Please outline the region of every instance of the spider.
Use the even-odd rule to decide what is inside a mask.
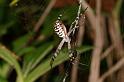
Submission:
[[[58,47],[55,52],[51,59],[50,64],[50,65],[52,69],[53,62],[55,58],[56,58],[59,53],[59,52],[61,49],[64,43],[67,42],[68,43],[69,57],[71,62],[73,62],[75,59],[77,57],[75,52],[73,50],[72,52],[70,41],[71,43],[71,40],[69,36],[72,32],[73,35],[75,33],[75,29],[79,27],[78,23],[79,25],[79,19],[81,14],[82,16],[81,11],[81,5],[80,3],[78,10],[77,17],[76,18],[72,23],[70,27],[68,33],[65,26],[61,20],[60,20],[62,15],[61,14],[59,15],[57,20],[55,22],[54,26],[54,30],[59,37],[63,38],[59,45],[58,46]],[[85,15],[83,15],[83,19],[85,20]],[[83,11],[85,12],[87,9],[87,8]]]

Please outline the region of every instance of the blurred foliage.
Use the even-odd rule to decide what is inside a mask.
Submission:
[[[68,30],[69,26],[75,18],[76,17],[78,5],[75,4],[59,8],[53,8],[46,18],[43,24],[40,28],[35,34],[34,29],[34,27],[40,17],[46,8],[50,0],[0,0],[0,82],[14,82],[16,79],[16,82],[32,82],[37,81],[35,82],[40,82],[41,78],[46,74],[48,79],[48,82],[58,82],[57,78],[61,79],[58,77],[62,75],[57,75],[55,74],[60,74],[55,70],[51,71],[50,62],[51,57],[55,51],[55,50],[61,39],[55,34],[53,29],[53,25],[59,14],[62,14],[62,20],[67,27]],[[86,65],[90,65],[91,50],[93,49],[91,39],[89,39],[84,41],[83,44],[85,45],[82,45],[78,48],[76,48],[79,53],[80,53],[81,57],[81,61],[79,62],[86,64]],[[55,60],[54,62],[53,69],[57,66],[61,64],[61,63],[68,64],[66,61],[68,61],[69,57],[68,56],[68,52],[65,45],[58,56]],[[82,70],[84,68],[88,69],[89,67],[90,66],[84,67],[86,66],[83,66],[80,73],[81,73],[87,70]],[[124,37],[124,28],[122,28],[122,34]],[[121,16],[122,16],[124,12],[122,10]],[[121,26],[124,27],[123,23],[121,23]],[[89,37],[85,36],[86,38],[87,39]],[[15,72],[17,73],[15,75],[14,71]],[[124,21],[123,18],[122,21]]]
[[[33,82],[35,81],[50,70],[50,60],[51,56],[54,52],[57,45],[59,44],[60,40],[54,33],[53,28],[53,24],[59,14],[62,13],[63,15],[62,19],[68,27],[68,24],[69,26],[76,16],[77,9],[77,5],[69,6],[62,8],[54,8],[49,14],[45,20],[45,21],[37,33],[33,32],[34,25],[35,25],[40,16],[43,12],[48,4],[49,0],[37,0],[33,1],[29,0],[0,0],[0,49],[0,82],[12,82],[16,79],[16,82]],[[68,60],[68,53],[67,49],[65,49],[61,51],[61,52],[54,62],[53,68],[54,67],[58,65],[63,62]],[[78,49],[77,49],[80,53],[85,52],[92,49],[92,47],[90,46],[86,46],[82,47],[82,46]],[[17,72],[14,74],[13,70]],[[51,75],[51,77],[55,77],[53,76]],[[10,78],[13,77],[15,78]]]

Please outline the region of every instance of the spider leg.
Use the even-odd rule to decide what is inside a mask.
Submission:
[[[72,28],[75,23],[75,21],[73,21],[69,29],[69,33],[70,32]]]
[[[71,40],[68,36],[67,44],[68,42],[68,50],[71,50],[71,43],[70,42]]]
[[[51,59],[50,63],[51,69],[54,61],[54,60],[57,56],[63,45],[65,41],[65,39],[62,39],[62,40],[59,45]]]

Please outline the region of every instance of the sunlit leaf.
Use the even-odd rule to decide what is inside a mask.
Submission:
[[[22,71],[21,70],[20,66],[18,62],[15,58],[14,56],[15,54],[11,52],[6,48],[4,46],[0,45],[0,57],[7,62],[12,66],[13,66],[16,71],[18,76],[17,81],[18,82],[24,82],[23,79]]]
[[[20,0],[14,0],[10,3],[10,7],[15,6],[16,6],[19,1]]]

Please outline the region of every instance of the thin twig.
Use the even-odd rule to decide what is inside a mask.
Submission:
[[[103,82],[103,79],[104,81],[106,77],[107,77],[118,70],[122,67],[124,66],[124,58],[122,58],[117,64],[110,69],[105,73],[103,74],[99,80],[99,82]]]
[[[100,59],[100,55],[102,50],[103,42],[102,38],[103,38],[101,34],[102,33],[100,27],[101,29],[100,24],[99,18],[101,17],[97,18],[96,20],[96,17],[93,12],[93,11],[90,7],[85,1],[86,0],[82,1],[82,7],[85,8],[83,7],[88,7],[87,11],[86,15],[87,13],[87,17],[91,25],[93,30],[95,31],[96,35],[95,44],[94,42],[95,47],[93,51],[91,65],[90,74],[89,78],[89,82],[98,82],[99,74]],[[100,6],[101,2],[101,1],[98,0],[98,3],[96,4],[100,4],[98,6],[100,7],[96,9],[100,10],[98,11],[100,11],[101,6],[100,8],[101,4]],[[98,14],[97,17],[99,16]],[[95,20],[95,24],[94,22]]]
[[[81,2],[82,6],[83,10],[84,9],[88,7],[86,14],[89,21],[91,25],[93,30],[96,28],[96,24],[94,22],[96,19],[94,13],[92,9],[85,0],[81,0],[82,4]]]
[[[37,32],[38,31],[40,27],[43,23],[45,19],[51,10],[54,5],[56,1],[57,0],[51,0],[51,1],[48,5],[44,12],[40,17],[38,21],[35,25],[34,28],[34,32]]]
[[[117,59],[120,59],[121,57],[123,57],[123,42],[122,42],[122,39],[120,34],[120,28],[119,27],[116,27],[115,23],[114,23],[114,21],[117,21],[116,19],[113,18],[112,16],[109,17],[109,33],[110,33],[110,37],[112,39],[112,42],[115,47],[115,49],[116,49],[118,56],[117,56],[118,58]],[[120,21],[118,20],[118,21]]]
[[[123,0],[118,0],[116,3],[116,5],[112,12],[112,21],[108,21],[113,23],[110,24],[114,23],[113,24],[113,27],[111,24],[111,28],[110,26],[111,30],[110,28],[111,36],[113,40],[112,40],[114,45],[117,52],[117,57],[116,55],[117,59],[118,60],[123,57],[124,57],[124,49],[123,42],[121,34],[120,23],[120,18],[119,20],[120,16],[120,12],[123,2]],[[118,71],[117,76],[117,82],[123,82],[124,80],[124,68],[123,70],[124,66]]]
[[[51,1],[48,5],[46,9],[43,14],[42,14],[37,22],[34,27],[33,31],[35,34],[33,36],[32,34],[30,38],[29,36],[28,42],[23,45],[22,48],[25,47],[31,43],[32,43],[33,40],[36,35],[36,33],[40,28],[44,21],[47,16],[51,10],[54,5],[56,1],[57,0],[51,0]]]
[[[96,46],[96,43],[95,45],[96,47],[93,52],[92,62],[90,71],[89,82],[96,82],[96,81],[98,78],[97,79],[98,75],[99,74],[95,74],[98,72],[95,72],[99,70],[95,68],[97,67],[98,69],[99,62],[98,58],[99,60],[99,54],[101,51],[97,49],[99,49],[100,48]],[[97,43],[98,36],[98,32],[95,30],[97,30],[96,26],[97,28],[96,24],[97,26],[96,21],[97,23],[95,16],[91,7],[89,6],[85,0],[82,0],[82,6],[83,8],[88,7],[86,14],[89,21],[91,25],[93,30],[96,31],[96,37],[97,35],[95,43],[96,42]],[[98,50],[99,52],[96,51]],[[94,22],[95,20],[95,24]],[[98,26],[98,28],[99,28],[99,27]],[[96,67],[96,65],[97,65],[97,66]],[[96,75],[97,75],[97,76],[96,77]],[[95,80],[94,81],[94,79],[95,79]]]
[[[120,16],[119,18],[120,14],[120,12],[123,0],[119,0],[118,2],[117,0],[117,3],[112,13],[113,23],[114,27],[113,25],[113,32],[115,30],[114,34],[116,35],[113,35],[113,39],[115,39],[113,43],[115,44],[115,46],[117,49],[118,54],[122,57],[123,57],[124,53],[123,49],[124,51],[123,43],[121,35],[120,22],[120,18],[119,20]]]
[[[102,32],[100,24],[100,18],[101,4],[101,0],[96,0],[96,20],[94,20],[95,22],[95,26],[94,30],[96,34],[96,36],[94,44],[95,47],[92,54],[91,67],[90,71],[89,82],[98,82],[99,76],[100,72],[99,74],[100,70],[100,55],[102,51],[103,45],[103,39]]]
[[[94,44],[95,47],[92,54],[91,67],[90,71],[89,82],[98,82],[99,76],[100,72],[99,74],[100,70],[100,55],[102,51],[103,45],[103,39],[102,32],[100,24],[100,18],[101,4],[101,0],[96,0],[96,20],[94,20],[95,22],[95,26],[94,30],[96,34],[96,36]]]
[[[102,60],[110,54],[110,53],[114,48],[114,46],[112,44],[111,46],[107,48],[103,54],[101,56],[101,60]]]

